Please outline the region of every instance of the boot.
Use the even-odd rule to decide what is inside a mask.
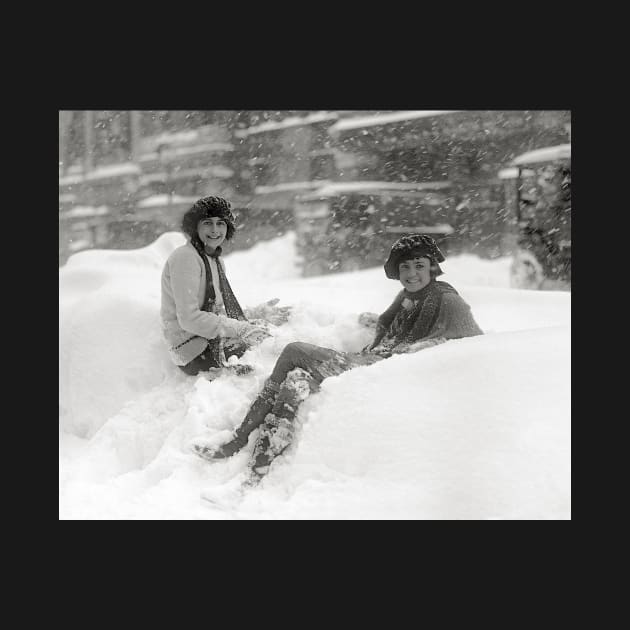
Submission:
[[[311,393],[318,391],[320,384],[309,372],[301,368],[296,368],[289,372],[275,400],[272,412],[276,417],[286,418],[292,422],[299,406]]]
[[[260,393],[250,407],[243,421],[234,432],[234,437],[229,441],[221,446],[212,448],[204,447],[195,447],[195,451],[201,456],[210,460],[227,458],[239,451],[247,444],[250,433],[262,424],[267,414],[272,410],[276,396],[279,390],[279,385],[268,379]]]
[[[277,396],[271,412],[266,417],[259,436],[256,442],[250,463],[250,468],[254,476],[260,478],[266,474],[273,460],[280,455],[291,445],[295,431],[294,420],[300,403],[312,392],[319,388],[319,383],[306,371],[297,367],[288,374]]]
[[[258,480],[266,475],[273,460],[284,452],[291,444],[293,440],[294,430],[292,419],[280,417],[270,413],[267,416],[260,434],[255,444],[253,453],[249,463],[249,467],[252,480]]]
[[[229,457],[240,450],[247,444],[250,433],[257,428],[263,423],[266,416],[272,409],[279,389],[279,385],[268,379],[260,393],[249,409],[244,420],[234,432],[234,438],[220,447],[215,458],[222,458]]]

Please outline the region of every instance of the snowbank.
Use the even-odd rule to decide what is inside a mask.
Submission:
[[[294,307],[292,319],[271,338],[242,357],[257,369],[245,377],[225,376],[211,382],[202,377],[188,377],[169,363],[159,332],[159,277],[166,257],[185,239],[171,232],[144,249],[128,251],[86,251],[72,256],[60,270],[60,518],[152,519],[301,518],[570,518],[570,293],[509,290],[509,259],[485,261],[472,256],[453,257],[442,264],[445,280],[452,283],[469,303],[486,336],[449,342],[414,355],[397,357],[326,380],[320,392],[305,402],[298,415],[298,438],[288,455],[277,461],[263,484],[232,510],[222,511],[199,499],[204,490],[230,485],[244,468],[252,445],[231,459],[211,465],[189,452],[191,441],[219,440],[240,422],[286,342],[300,340],[348,351],[359,350],[371,336],[355,322],[361,311],[382,312],[400,288],[398,283],[386,279],[381,268],[307,279],[299,278],[292,234],[225,257],[231,284],[244,307],[275,297]]]
[[[413,355],[396,357],[368,368],[360,368],[324,382],[321,391],[305,404],[300,417],[303,425],[293,453],[271,473],[267,483],[289,495],[274,508],[276,518],[421,518],[425,519],[566,518],[570,512],[570,394],[568,380],[570,338],[566,328],[559,327],[460,340]],[[240,513],[255,516],[260,498],[253,495],[242,504]]]
[[[89,250],[73,255],[60,270],[60,320],[59,324],[60,346],[59,360],[60,382],[60,424],[64,430],[82,437],[91,437],[100,426],[125,403],[162,382],[171,369],[161,336],[159,316],[160,294],[159,278],[163,264],[172,250],[184,242],[184,237],[178,234],[165,234],[148,247],[131,251],[113,251]]]

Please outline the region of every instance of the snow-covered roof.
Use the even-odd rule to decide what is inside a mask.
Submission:
[[[232,168],[219,164],[203,167],[175,170],[172,176],[173,178],[184,177],[190,177],[196,175],[219,178],[228,178],[234,176],[234,171]]]
[[[439,224],[414,226],[387,226],[384,228],[386,233],[395,233],[399,234],[410,233],[422,233],[429,234],[433,233],[438,234],[452,234],[455,230],[451,225],[444,223]]]
[[[76,206],[66,211],[60,213],[60,218],[73,218],[78,217],[101,216],[108,214],[109,211],[106,205],[96,207],[90,206]]]
[[[527,152],[519,156],[512,160],[511,165],[516,166],[523,164],[527,164],[550,161],[562,159],[571,159],[571,144],[569,143],[564,144],[542,148]]]
[[[132,162],[125,162],[127,163],[114,164],[112,165],[99,167],[90,172],[86,175],[86,179],[97,179],[129,174],[141,174],[141,168],[136,164]]]
[[[122,163],[99,167],[85,174],[70,175],[59,178],[59,185],[65,185],[78,183],[86,181],[101,179],[123,175],[133,175],[142,173],[140,166],[132,162]]]
[[[176,132],[165,132],[146,138],[152,142],[150,143],[163,144],[182,143],[193,142],[197,140],[199,136],[198,130],[194,129],[192,130],[188,130]]]
[[[253,134],[293,127],[312,124],[329,120],[337,120],[340,116],[336,113],[323,111],[310,114],[306,116],[298,116],[288,117],[280,121],[270,121],[244,129],[235,131],[235,136],[241,138],[246,137]]]
[[[317,181],[309,181],[291,182],[274,185],[264,186],[255,186],[255,194],[270,194],[279,192],[283,192],[304,190],[315,189],[329,183],[328,180],[319,180]]]
[[[169,205],[169,195],[165,194],[156,194],[143,199],[137,203],[137,207],[141,208],[154,207],[161,207]],[[194,196],[188,196],[172,195],[170,202],[172,204],[178,204],[193,203],[199,198]]]
[[[390,113],[348,118],[341,120],[330,127],[329,131],[333,133],[346,130],[372,126],[381,125],[408,120],[438,116],[457,112],[459,110],[410,110],[408,111],[399,111]]]
[[[206,152],[218,152],[220,151],[225,152],[234,150],[233,144],[218,142],[213,142],[193,146],[179,147],[171,147],[164,149],[164,155],[170,157],[170,158]],[[160,153],[156,151],[144,153],[139,157],[140,161],[145,161],[160,160]]]
[[[451,182],[447,181],[423,182],[394,182],[372,181],[356,181],[354,182],[337,182],[327,184],[319,188],[312,193],[312,197],[331,196],[356,192],[381,192],[385,193],[408,192],[439,190],[451,187]]]
[[[215,124],[209,124],[189,129],[181,129],[177,131],[164,131],[154,135],[142,136],[140,139],[140,145],[144,152],[154,151],[157,147],[164,145],[168,147],[191,145],[213,142],[229,142],[230,134],[228,130],[223,126]]]
[[[66,175],[62,177],[59,177],[59,186],[77,184],[83,182],[86,178],[81,174],[74,174],[72,175]]]
[[[515,167],[508,167],[510,168],[501,169],[498,173],[498,179],[515,179],[518,175],[519,168]],[[530,169],[521,169],[521,176],[530,176],[535,173]]]
[[[206,166],[186,169],[173,169],[170,174],[164,171],[158,171],[141,175],[139,180],[142,185],[155,181],[164,182],[168,180],[176,180],[186,178],[191,178],[197,176],[200,178],[216,178],[223,179],[231,177],[235,172],[228,167],[221,165]]]

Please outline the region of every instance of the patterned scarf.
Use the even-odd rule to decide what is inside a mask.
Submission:
[[[222,264],[219,258],[222,252],[221,247],[219,247],[209,256],[215,260],[219,277],[219,286],[223,299],[227,315],[231,318],[241,320],[246,320],[245,316],[241,307],[235,296],[227,278]],[[216,299],[216,296],[212,284],[210,266],[206,256],[202,254],[202,259],[206,269],[206,298],[208,298],[208,305]]]
[[[228,317],[235,319],[244,321],[246,318],[240,305],[233,292],[219,258],[222,252],[221,247],[217,247],[212,254],[207,254],[215,260],[219,278],[219,288],[222,295],[225,308]],[[212,282],[212,276],[209,262],[202,244],[194,239],[191,242],[200,256],[204,265],[206,273],[206,287],[202,311],[217,313],[218,309],[216,303],[216,294]],[[223,346],[223,340],[220,336],[209,341],[208,350],[210,351],[217,366],[226,365],[227,363]]]
[[[385,340],[396,343],[412,343],[427,336],[437,321],[444,293],[457,293],[455,289],[448,283],[440,281],[431,281],[427,286],[415,293],[408,293],[405,289],[403,301],[410,300],[412,304],[411,308],[406,308],[401,304],[400,308],[385,335]]]

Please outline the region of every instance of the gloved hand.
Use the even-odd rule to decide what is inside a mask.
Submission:
[[[386,358],[392,356],[392,347],[387,344],[380,344],[371,348],[370,352],[381,356]]]
[[[238,376],[247,374],[254,371],[254,366],[247,364],[242,364],[238,363],[236,364],[226,366],[226,370],[227,369],[234,372]]]
[[[253,365],[236,363],[234,364],[229,364],[219,368],[209,368],[203,372],[206,379],[212,381],[231,372],[239,376],[248,374],[254,371]]]
[[[223,342],[224,346],[224,350],[229,351],[237,349],[242,346],[244,342],[241,338],[237,337],[226,337]]]
[[[271,335],[265,328],[246,322],[239,333],[239,338],[249,346],[257,345],[258,344]]]
[[[245,308],[244,313],[248,320],[257,319],[261,319],[278,326],[287,322],[291,314],[292,308],[291,306],[278,307],[275,305],[279,302],[279,298],[275,298],[251,308]]]
[[[387,350],[391,350],[392,344],[384,344],[376,340],[383,337],[381,335],[377,335],[372,342],[366,345],[361,351],[362,353],[371,352],[381,353]]]

